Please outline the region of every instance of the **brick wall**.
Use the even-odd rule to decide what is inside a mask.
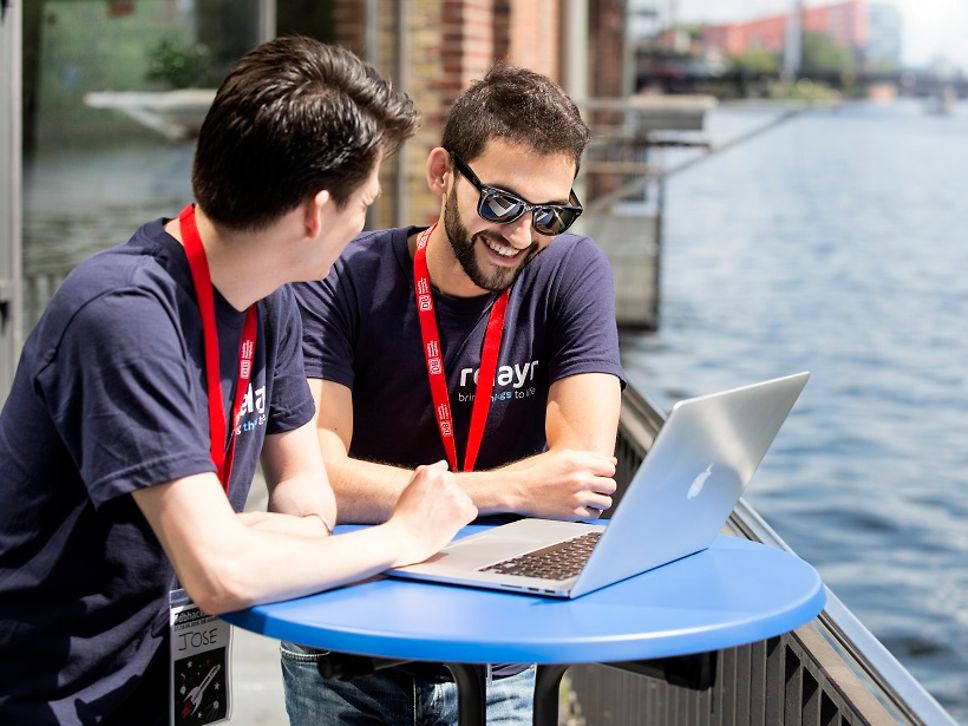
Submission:
[[[561,0],[511,0],[511,21],[508,30],[510,38],[507,59],[513,64],[529,68],[560,81],[560,61],[562,49],[560,45],[561,31]]]
[[[361,57],[365,57],[365,5],[359,0],[333,0],[332,19],[333,26],[332,31],[335,42],[348,48]]]

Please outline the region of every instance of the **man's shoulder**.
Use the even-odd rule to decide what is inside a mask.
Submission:
[[[582,256],[598,256],[602,254],[601,250],[595,241],[590,237],[567,232],[557,236],[552,244],[548,246],[547,250],[554,251],[559,255],[563,257],[567,256],[569,257],[577,255]]]
[[[397,289],[409,280],[406,270],[409,257],[407,238],[414,228],[391,228],[364,232],[355,238],[346,246],[328,274],[322,279],[293,283],[291,287],[306,327],[307,318],[312,318],[336,304],[354,304],[361,299],[373,300],[373,290]]]
[[[340,258],[340,262],[344,265],[359,265],[377,262],[392,256],[398,256],[406,246],[407,237],[415,228],[404,227],[367,231],[362,233],[355,238],[347,245]]]
[[[406,272],[410,258],[407,243],[408,236],[415,228],[402,227],[365,232],[350,242],[335,263],[331,272],[320,284],[336,284],[337,280],[351,280],[350,284],[358,286],[362,289],[371,290],[374,285],[384,286],[397,284],[409,278]]]
[[[308,283],[291,283],[279,287],[257,302],[261,317],[264,316],[266,324],[273,326],[288,326],[298,317],[297,298],[297,288]]]
[[[552,275],[576,273],[600,266],[608,264],[607,259],[602,250],[592,238],[580,235],[565,233],[556,237],[554,241],[540,252],[525,269],[531,268],[531,272],[537,275]]]
[[[84,260],[67,276],[50,303],[52,311],[77,308],[105,294],[129,292],[134,289],[164,293],[178,285],[171,269],[177,243],[172,239],[168,245],[159,237],[164,234],[160,219],[142,226],[128,241],[108,248]]]
[[[178,251],[158,242],[157,235],[162,229],[160,222],[143,226],[130,240],[99,252],[78,264],[64,280],[47,305],[35,332],[50,343],[56,343],[82,312],[88,317],[97,316],[99,310],[104,310],[106,315],[116,315],[118,309],[124,309],[126,320],[136,320],[147,309],[143,306],[159,307],[168,304],[160,301],[173,301],[178,294],[179,282],[172,274],[172,257]],[[116,327],[122,322],[112,317],[111,327]],[[123,305],[113,302],[123,297]],[[171,244],[177,246],[177,242],[171,239]]]

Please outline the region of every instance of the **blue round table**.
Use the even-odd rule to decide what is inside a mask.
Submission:
[[[222,616],[237,626],[281,640],[289,640],[329,650],[388,659],[429,661],[447,664],[458,681],[462,723],[483,714],[483,663],[575,664],[638,661],[705,652],[750,643],[785,633],[813,619],[822,610],[825,600],[823,584],[815,569],[792,554],[742,539],[720,535],[706,550],[570,601],[513,593],[379,577],[351,586],[293,600],[262,605]],[[557,690],[541,680],[536,688],[535,723],[543,722],[557,705],[545,702]],[[470,525],[459,536],[480,532],[481,525]],[[552,669],[555,686],[565,668]]]

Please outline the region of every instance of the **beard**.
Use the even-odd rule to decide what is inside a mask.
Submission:
[[[535,242],[523,252],[523,260],[514,268],[489,265],[492,270],[486,271],[478,261],[475,252],[476,242],[487,237],[500,239],[504,244],[509,244],[501,236],[488,232],[480,232],[469,238],[467,231],[460,218],[456,196],[456,186],[453,186],[445,203],[444,214],[445,231],[454,253],[464,272],[477,287],[494,292],[500,292],[510,287],[526,265],[538,253],[539,245]]]

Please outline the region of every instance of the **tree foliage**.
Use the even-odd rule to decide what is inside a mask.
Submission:
[[[802,45],[802,51],[801,74],[808,76],[853,73],[856,67],[856,61],[852,52],[838,44],[828,35],[814,32],[808,32],[803,34]]]
[[[746,75],[757,76],[776,75],[779,68],[779,60],[776,54],[766,49],[760,48],[752,48],[742,53],[728,56],[728,65],[729,71]]]

